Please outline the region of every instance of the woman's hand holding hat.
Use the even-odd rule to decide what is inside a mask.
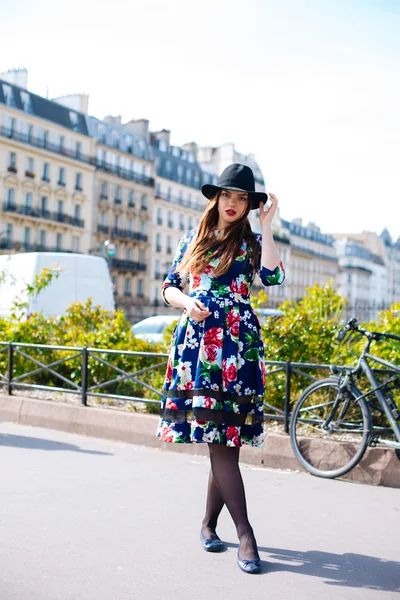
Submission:
[[[271,226],[273,218],[275,214],[278,204],[278,200],[274,194],[269,193],[268,195],[271,203],[268,209],[266,209],[263,202],[260,202],[260,208],[259,206],[260,214],[260,223],[263,228],[267,226]]]

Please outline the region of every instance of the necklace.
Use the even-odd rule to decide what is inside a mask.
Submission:
[[[225,231],[225,229],[219,229],[221,230],[215,229],[213,231],[214,234],[217,238],[223,236]]]

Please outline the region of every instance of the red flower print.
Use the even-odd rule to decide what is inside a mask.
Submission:
[[[262,358],[259,362],[260,369],[261,371],[261,375],[262,385],[265,386],[265,364],[263,359]]]
[[[238,446],[240,445],[239,438],[239,432],[237,427],[233,426],[228,426],[226,431],[226,435],[227,439],[231,441],[234,446]]]
[[[172,370],[173,372],[172,364],[172,360],[170,359],[168,360],[166,376],[166,381],[169,382],[172,380]]]
[[[183,389],[188,390],[194,389],[193,388],[193,381],[189,381],[191,382],[186,382],[183,387]]]
[[[208,265],[204,268],[203,273],[208,275],[212,273],[212,266],[210,265]]]
[[[194,289],[199,287],[201,282],[201,278],[198,276],[197,275],[193,275],[192,288],[193,289]]]
[[[172,426],[167,426],[169,427],[165,427],[162,432],[160,437],[161,441],[166,442],[173,442]]]
[[[239,328],[240,316],[238,312],[233,309],[231,309],[228,314],[227,317],[227,321],[228,327],[230,330],[232,336],[237,337],[238,337],[239,333]]]
[[[213,403],[210,397],[205,397],[204,400],[203,407],[208,409],[212,408]]]
[[[227,367],[227,363],[226,359],[224,359],[222,365],[222,374],[223,380],[225,387],[228,387],[231,382],[237,379],[237,369],[235,363],[230,363]]]
[[[206,331],[204,335],[203,340],[205,345],[214,345],[218,348],[222,348],[222,341],[223,331],[222,327],[213,327]]]
[[[240,282],[240,285],[237,279],[233,280],[230,286],[230,290],[234,293],[242,295],[248,295],[249,291],[248,283],[244,282]]]
[[[178,405],[177,407],[176,403],[169,399],[168,399],[166,403],[166,409],[174,410],[178,410]]]

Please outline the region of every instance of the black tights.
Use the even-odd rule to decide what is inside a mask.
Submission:
[[[258,558],[257,546],[253,531],[248,519],[244,486],[239,467],[239,448],[230,448],[223,444],[208,444],[209,448],[211,467],[209,478],[205,517],[203,521],[202,530],[204,537],[212,539],[217,537],[215,531],[219,515],[225,503],[235,524],[240,544],[240,558],[249,560]]]

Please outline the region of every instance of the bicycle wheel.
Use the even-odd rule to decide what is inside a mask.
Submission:
[[[352,469],[361,459],[368,445],[371,428],[371,421],[370,412],[366,402],[363,398],[356,400],[362,394],[352,383],[349,389],[342,390],[334,415],[332,411],[339,392],[339,378],[331,377],[314,383],[307,388],[296,403],[291,416],[290,427],[290,434],[293,451],[299,461],[307,471],[314,475],[327,478],[334,478],[343,475]]]

